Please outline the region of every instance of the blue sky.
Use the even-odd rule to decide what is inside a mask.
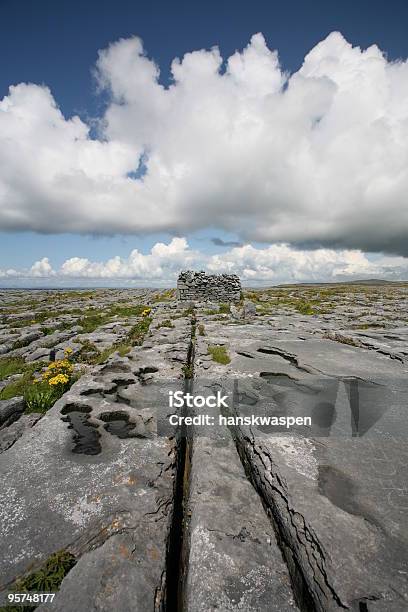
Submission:
[[[278,50],[282,71],[295,72],[301,67],[305,55],[332,31],[340,31],[347,41],[364,49],[375,43],[386,54],[389,62],[408,57],[408,3],[403,1],[355,0],[332,1],[244,2],[239,1],[173,2],[98,1],[0,0],[1,13],[0,32],[0,99],[7,95],[9,86],[25,82],[47,86],[66,119],[78,114],[84,123],[91,126],[91,137],[98,135],[92,123],[102,116],[110,102],[109,93],[98,89],[94,73],[99,50],[120,39],[135,36],[142,38],[146,53],[160,68],[160,82],[167,87],[171,82],[170,65],[173,59],[195,50],[208,49],[217,45],[224,60],[247,46],[253,34],[262,32],[269,48]],[[0,232],[0,269],[29,267],[36,261],[48,256],[55,269],[69,258],[78,257],[98,261],[118,256],[126,259],[133,248],[147,254],[156,242],[168,243],[174,235],[186,236],[190,247],[208,255],[225,252],[225,247],[213,243],[213,238],[240,243],[248,241],[228,223],[186,228],[167,231],[140,231],[104,236],[98,228],[95,232],[65,232],[62,221],[57,233],[13,230]],[[380,250],[356,238],[355,242],[339,241],[343,248],[360,248],[367,253]],[[258,231],[249,240],[254,247],[267,247],[275,241]],[[319,243],[326,247],[325,241],[318,238]],[[327,245],[331,247],[334,239],[330,238]],[[0,230],[8,227],[0,224]]]

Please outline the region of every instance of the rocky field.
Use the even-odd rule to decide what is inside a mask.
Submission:
[[[408,444],[407,392],[408,352],[408,285],[362,285],[288,286],[245,291],[239,304],[176,302],[175,291],[141,289],[50,291],[0,290],[0,604],[8,610],[33,609],[65,612],[169,610],[267,612],[308,611],[405,612],[408,608]],[[169,391],[206,395],[220,391],[232,399],[227,409],[209,411],[218,424],[219,415],[231,418],[226,425],[188,427],[169,424]],[[312,415],[312,426],[293,429],[241,424],[236,416]],[[7,593],[57,593],[52,602],[31,601],[28,607],[7,603]],[[175,412],[184,417],[202,412],[184,405]]]

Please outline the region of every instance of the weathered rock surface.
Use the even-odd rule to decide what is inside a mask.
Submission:
[[[51,553],[64,547],[78,558],[77,564],[64,581],[52,605],[52,610],[145,610],[147,601],[159,608],[165,597],[166,553],[172,514],[175,449],[171,439],[157,435],[157,410],[147,413],[144,403],[139,406],[122,403],[119,391],[127,389],[128,395],[146,385],[155,386],[154,374],[160,372],[160,377],[180,376],[181,370],[168,361],[161,345],[148,350],[136,347],[124,358],[113,357],[106,363],[80,379],[32,429],[27,430],[2,456],[0,471],[4,486],[1,493],[1,521],[3,528],[1,563],[1,580],[3,589],[20,575],[41,565]],[[179,341],[187,355],[190,324],[188,319],[178,319]]]
[[[197,354],[205,354],[205,345],[218,343],[227,347],[232,361],[227,366],[215,363],[209,367],[196,366],[196,384],[214,373],[221,376],[226,389],[233,378],[238,381],[237,394],[241,400],[236,414],[267,414],[291,415],[313,414],[313,428],[308,432],[299,431],[290,436],[283,431],[280,436],[264,427],[233,427],[232,431],[242,461],[255,488],[270,511],[300,601],[307,610],[404,610],[408,605],[406,570],[408,566],[407,509],[406,449],[408,389],[406,371],[402,363],[363,347],[317,337],[303,320],[299,325],[296,321],[283,334],[266,330],[263,324],[226,325],[215,321],[205,322],[206,336],[199,339]],[[327,389],[320,402],[312,396],[325,384]],[[354,391],[360,394],[358,404],[353,403],[352,395]],[[307,412],[307,406],[313,406],[320,411]]]
[[[0,345],[4,347],[0,395],[18,389],[32,371],[37,376],[54,349],[57,359],[69,348],[80,378],[45,415],[25,414],[22,397],[0,402],[0,604],[15,580],[41,568],[50,555],[62,549],[74,555],[76,563],[63,579],[53,603],[36,606],[40,610],[151,611],[184,609],[193,612],[220,611],[403,612],[408,609],[407,464],[408,335],[407,328],[408,287],[401,287],[294,287],[248,291],[239,306],[219,307],[226,297],[196,299],[178,304],[172,292],[155,290],[109,290],[61,292],[0,292]],[[192,408],[169,408],[169,391],[182,390],[204,395],[223,389],[232,399],[224,417],[311,416],[313,423],[287,429],[260,423],[186,427],[169,425],[168,414],[194,415]],[[145,306],[151,307],[149,332],[141,313]],[[218,410],[194,410],[218,416]]]
[[[246,477],[231,437],[227,430],[226,437],[217,440],[201,435],[195,439],[193,448],[188,509],[189,553],[188,575],[185,596],[185,608],[192,612],[200,612],[204,610],[244,610],[248,612],[274,611],[281,612],[297,610],[291,587],[289,573],[281,555],[272,526],[258,497]]]
[[[25,408],[25,402],[23,397],[15,397],[15,398],[0,401],[0,430],[13,422],[18,419],[23,412]]]
[[[42,414],[36,413],[26,415],[22,415],[19,419],[3,429],[0,430],[0,453],[9,449],[27,430],[31,428],[42,418]]]

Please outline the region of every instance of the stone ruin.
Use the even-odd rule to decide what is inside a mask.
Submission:
[[[190,271],[184,271],[179,274],[177,285],[177,299],[181,301],[201,301],[224,302],[236,302],[240,301],[241,293],[241,283],[239,277],[234,274],[208,275],[203,271],[198,272]]]

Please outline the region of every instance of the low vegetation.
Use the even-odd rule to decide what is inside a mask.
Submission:
[[[64,549],[51,555],[39,569],[16,581],[12,590],[18,593],[33,593],[38,592],[55,593],[59,588],[63,580],[68,573],[76,565],[76,557]],[[21,606],[17,605],[5,606],[0,608],[0,612],[30,612],[36,609],[38,604],[33,605],[28,605]]]
[[[175,289],[169,289],[162,292],[155,296],[154,297],[152,301],[157,302],[170,301],[174,299],[175,297]]]
[[[107,313],[109,317],[122,317],[124,318],[140,316],[146,311],[150,312],[152,310],[144,305],[125,306],[115,305],[109,309],[108,313]]]
[[[221,303],[219,307],[217,308],[208,309],[204,310],[204,314],[209,315],[218,315],[216,316],[229,314],[231,313],[230,304],[225,303]],[[225,317],[221,317],[222,320]]]
[[[143,316],[145,316],[152,310],[144,305],[136,305],[132,306],[126,305],[116,304],[105,310],[89,309],[85,311],[85,314],[77,322],[83,329],[83,333],[91,333],[101,326],[111,322],[116,318],[125,318]]]
[[[331,340],[347,345],[356,347],[360,347],[361,345],[359,342],[352,338],[344,335],[337,332],[333,334],[327,333],[322,336],[323,338]]]
[[[10,358],[4,358],[0,359],[0,380],[3,380],[7,378],[12,375],[22,373],[26,371],[29,366],[21,357],[12,357]]]
[[[366,330],[372,328],[384,328],[386,323],[382,322],[372,322],[370,323],[363,323],[356,325],[352,326],[356,329],[362,330]]]
[[[122,358],[131,351],[132,346],[136,346],[142,343],[153,319],[149,316],[151,309],[145,306],[132,307],[132,313],[127,316],[137,316],[141,317],[130,329],[124,338],[117,342],[101,350],[96,345],[96,344],[88,339],[79,340],[81,347],[80,351],[75,356],[75,360],[79,363],[86,363],[90,365],[98,365],[104,363],[116,350]],[[169,327],[174,327],[168,319],[162,323]],[[120,307],[114,310],[123,313]]]
[[[317,313],[314,309],[313,311],[312,305],[308,302],[302,300],[295,304],[295,308],[300,314],[307,315],[312,315]]]
[[[181,316],[184,317],[189,317],[195,314],[195,311],[193,306],[190,306],[183,311]]]
[[[82,328],[83,333],[91,333],[100,326],[108,322],[110,317],[107,313],[99,312],[95,311],[94,313],[88,314],[81,318],[77,322]]]
[[[199,324],[198,327],[198,335],[203,336],[205,336],[205,326],[203,324]]]
[[[27,371],[23,373],[23,375],[17,379],[12,381],[5,387],[0,391],[0,400],[7,400],[15,397],[24,395],[27,388],[32,384],[33,380],[32,376],[32,372]],[[38,369],[38,362],[36,366]]]
[[[162,321],[155,327],[158,329],[163,327],[168,328],[172,328],[176,327],[174,325],[170,319],[167,319]]]
[[[11,359],[2,359],[0,370],[4,378],[13,374],[22,374],[16,379],[8,383],[0,393],[0,400],[6,400],[18,396],[24,396],[27,405],[26,412],[46,412],[73,383],[76,379],[73,366],[70,360],[71,349],[67,349],[63,359],[50,362],[46,367],[44,362],[25,363],[21,358]],[[43,370],[41,376],[35,378],[35,374]]]
[[[213,361],[214,361],[223,365],[227,365],[231,360],[226,348],[224,345],[208,345],[208,354],[212,357]]]
[[[64,359],[57,360],[49,363],[43,372],[40,378],[36,379],[24,389],[24,396],[26,403],[26,413],[35,412],[46,413],[54,404],[70,387],[77,378],[74,374],[74,367],[69,358],[73,350],[67,347]]]
[[[192,379],[194,374],[194,369],[192,364],[187,364],[182,367],[183,375],[185,379]]]
[[[47,385],[42,385],[40,386],[28,385],[24,393],[26,405],[25,413],[44,413],[48,411],[59,398],[55,390]]]
[[[218,312],[220,314],[230,314],[231,311],[229,303],[221,303],[219,307]]]
[[[127,342],[132,346],[141,345],[149,329],[152,319],[151,317],[146,316],[136,323],[130,330],[127,335]]]
[[[34,373],[40,370],[44,367],[44,362],[37,362],[26,363],[22,358],[19,357],[15,358],[4,358],[0,359],[0,381],[16,374],[20,374],[20,376],[14,380],[11,380],[0,392],[0,400],[6,400],[18,396],[23,395],[27,387],[32,384]]]

